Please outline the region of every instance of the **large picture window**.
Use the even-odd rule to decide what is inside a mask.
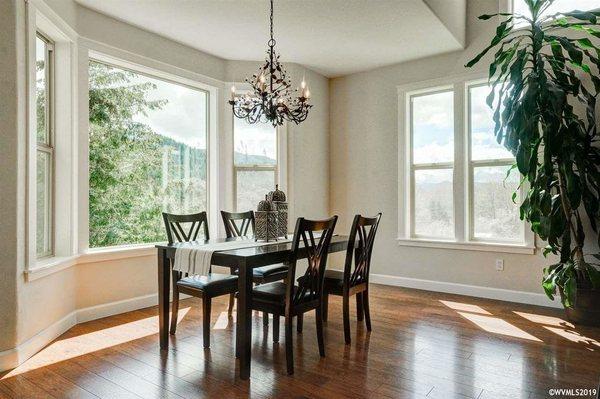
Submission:
[[[165,241],[161,212],[180,213],[193,213],[207,210],[208,189],[207,169],[208,92],[202,90],[100,62],[89,61],[89,119],[90,125],[89,160],[89,246],[96,247]]]
[[[35,57],[36,79],[35,91],[36,111],[36,242],[36,254],[38,259],[53,255],[54,238],[53,223],[54,171],[54,97],[53,93],[54,71],[53,43],[44,35],[38,32],[35,41]]]
[[[493,244],[513,246],[532,246],[532,238],[526,234],[524,222],[520,220],[518,207],[521,197],[520,176],[516,170],[509,172],[515,161],[513,155],[496,141],[494,134],[493,112],[485,102],[490,89],[486,83],[457,81],[450,84],[415,85],[413,89],[400,91],[400,101],[405,104],[404,125],[400,127],[406,132],[405,143],[405,186],[400,194],[406,203],[400,237],[402,241],[435,243],[482,244]]]
[[[265,194],[273,190],[277,180],[278,159],[277,155],[278,151],[277,129],[270,124],[264,123],[249,124],[244,120],[234,117],[234,196],[236,211],[241,212],[255,209],[259,201],[263,199]]]

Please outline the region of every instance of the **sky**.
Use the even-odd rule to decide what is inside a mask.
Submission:
[[[195,148],[206,149],[207,125],[207,104],[208,96],[206,92],[181,85],[144,76],[138,75],[139,82],[153,82],[157,88],[149,92],[148,100],[168,100],[167,104],[158,110],[149,111],[147,116],[140,114],[134,115],[134,120],[149,125],[154,131]]]
[[[414,164],[425,163],[452,162],[454,157],[454,126],[453,91],[443,92],[413,97],[413,160]],[[488,86],[475,86],[470,89],[471,125],[471,148],[473,160],[499,159],[512,158],[511,153],[496,142],[494,135],[493,111],[488,107],[485,100],[489,92]]]

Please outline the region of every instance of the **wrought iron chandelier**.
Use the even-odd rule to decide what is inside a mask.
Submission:
[[[272,123],[274,127],[282,125],[286,120],[298,124],[302,122],[307,118],[309,110],[312,106],[308,103],[310,96],[310,92],[304,78],[299,89],[291,89],[291,81],[279,60],[279,55],[274,50],[276,42],[273,33],[273,0],[270,0],[270,39],[268,43],[267,57],[265,63],[253,77],[244,80],[252,86],[252,93],[237,96],[235,86],[231,86],[231,97],[229,102],[236,118],[245,119],[248,123],[253,124],[259,121]],[[294,97],[297,92],[299,96]]]

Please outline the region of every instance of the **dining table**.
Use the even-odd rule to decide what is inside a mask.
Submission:
[[[239,360],[239,377],[243,380],[249,379],[251,371],[252,309],[253,269],[258,267],[287,262],[292,254],[290,241],[275,241],[271,244],[253,246],[249,243],[249,247],[216,251],[212,254],[211,265],[227,267],[238,272],[238,292],[236,334],[236,356]],[[156,245],[158,253],[158,288],[159,310],[159,338],[161,350],[167,350],[169,343],[169,310],[172,268],[175,255],[178,247],[184,245],[189,247],[190,243],[174,243],[170,245],[164,244]],[[333,235],[329,249],[329,253],[345,251],[348,243],[348,236]],[[233,237],[197,241],[197,245],[210,249],[211,244],[221,243],[225,241],[248,240],[248,238]],[[301,242],[298,252],[298,259],[306,258],[307,254]]]

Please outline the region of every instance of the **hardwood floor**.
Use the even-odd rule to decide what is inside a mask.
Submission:
[[[295,375],[286,376],[283,330],[279,344],[272,344],[271,332],[264,338],[260,314],[254,315],[251,382],[238,380],[235,375],[234,337],[232,320],[227,318],[227,297],[214,300],[210,350],[202,350],[201,308],[197,298],[181,301],[180,324],[167,352],[159,352],[157,307],[149,308],[77,325],[21,366],[3,375],[0,381],[0,398],[229,398],[233,397],[404,398],[547,398],[549,388],[598,388],[600,373],[600,328],[569,327],[559,310],[438,293],[374,285],[371,290],[372,334],[367,334],[365,325],[358,325],[352,305],[352,345],[344,345],[340,297],[330,297],[329,318],[325,328],[326,358],[319,358],[313,312],[305,315],[303,333],[295,336]]]

